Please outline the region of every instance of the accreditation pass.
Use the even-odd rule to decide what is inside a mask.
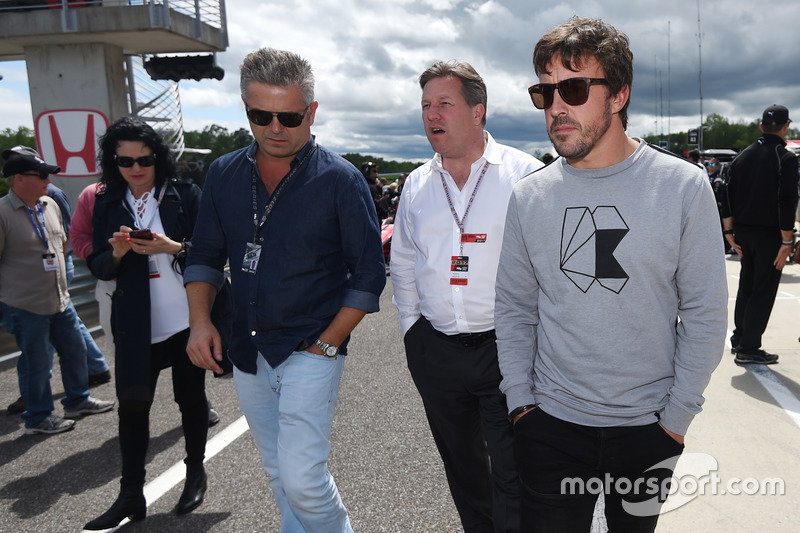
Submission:
[[[464,286],[468,285],[468,280],[469,258],[468,256],[456,255],[458,256],[451,256],[450,281],[450,285],[460,285]]]

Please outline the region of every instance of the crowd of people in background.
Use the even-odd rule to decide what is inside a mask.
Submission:
[[[369,188],[375,207],[377,216],[380,221],[393,220],[395,214],[397,209],[397,205],[405,183],[407,173],[400,173],[396,180],[389,183],[385,177],[379,177],[379,168],[374,162],[368,161],[361,165],[360,170]]]

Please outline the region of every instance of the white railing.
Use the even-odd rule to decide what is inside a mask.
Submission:
[[[227,34],[226,25],[225,0],[0,0],[0,12],[7,11],[23,11],[45,9],[56,9],[64,11],[109,6],[150,6],[151,11],[155,13],[160,9],[177,11],[195,19],[198,23],[204,23],[222,30]]]
[[[176,159],[180,159],[185,149],[183,125],[178,83],[170,80],[152,80],[145,70],[141,56],[126,56],[126,65],[131,116],[137,116],[152,126],[167,141]]]

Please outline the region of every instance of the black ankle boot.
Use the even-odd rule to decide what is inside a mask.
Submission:
[[[191,512],[202,504],[207,487],[207,477],[202,464],[198,465],[187,465],[187,474],[184,488],[179,500],[174,510],[176,514],[186,514]]]
[[[146,501],[141,489],[137,491],[130,491],[122,490],[117,499],[107,511],[97,518],[91,521],[84,526],[84,530],[102,530],[114,528],[123,520],[127,517],[134,521],[139,521],[144,519],[146,515]]]

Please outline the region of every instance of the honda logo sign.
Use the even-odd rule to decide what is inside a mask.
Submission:
[[[42,112],[35,120],[35,128],[38,147],[44,160],[61,168],[60,177],[96,177],[102,173],[97,163],[97,139],[106,132],[109,122],[105,115],[99,111],[82,109],[65,109]]]

